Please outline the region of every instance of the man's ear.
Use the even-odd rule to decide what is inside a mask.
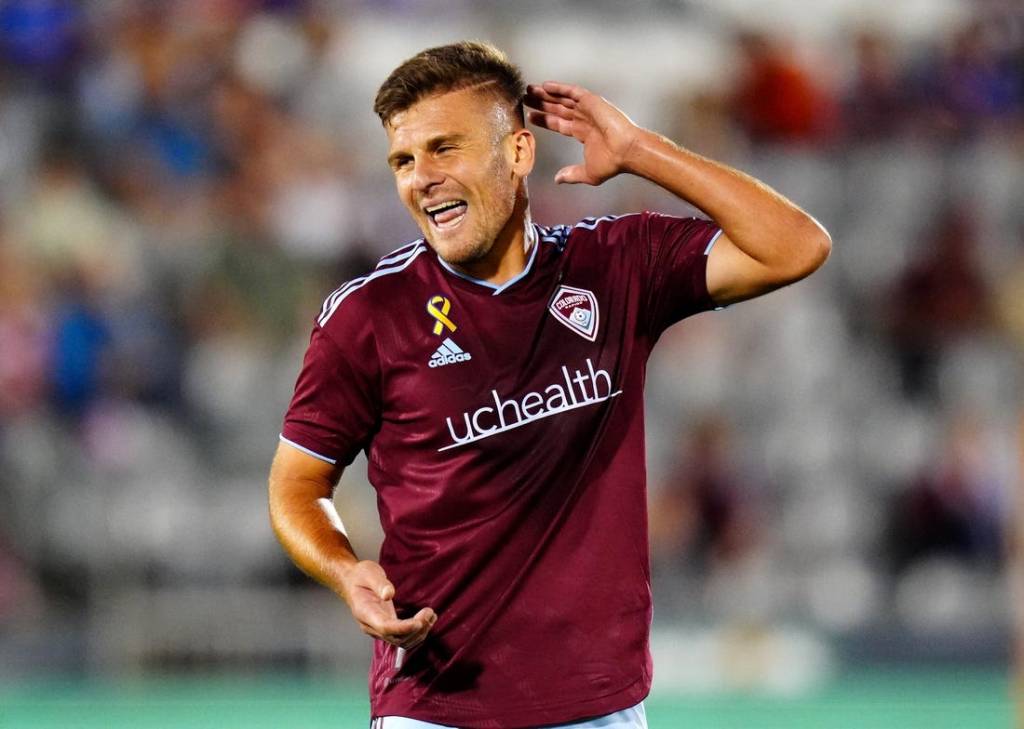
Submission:
[[[510,136],[510,147],[509,151],[510,165],[515,175],[520,178],[525,178],[533,169],[535,162],[535,137],[529,129],[520,128],[513,131]]]

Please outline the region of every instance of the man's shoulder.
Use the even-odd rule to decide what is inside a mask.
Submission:
[[[419,275],[416,264],[430,248],[423,239],[417,239],[398,248],[381,257],[374,267],[364,274],[345,282],[324,299],[316,323],[321,327],[326,327],[333,322],[335,326],[352,316],[364,321],[382,313],[379,305],[381,293],[407,285],[410,278]]]
[[[644,212],[586,217],[574,223],[548,226],[538,226],[541,241],[556,246],[561,253],[568,252],[572,256],[584,255],[609,246],[618,246],[633,239],[644,227],[644,218],[651,213]]]
[[[678,234],[700,231],[710,225],[717,228],[714,224],[704,218],[689,216],[684,217],[655,211],[645,210],[641,212],[606,215],[598,217],[587,217],[574,224],[552,226],[547,229],[551,238],[542,238],[551,242],[558,241],[562,248],[578,248],[633,246],[638,238],[647,239],[658,238],[670,232]]]
[[[551,226],[540,226],[542,233],[542,239],[551,242],[559,242],[567,246],[581,243],[607,240],[610,234],[632,230],[638,228],[642,223],[644,217],[652,214],[647,212],[640,213],[614,214],[586,217],[575,223]]]

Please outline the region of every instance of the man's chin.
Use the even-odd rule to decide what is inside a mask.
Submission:
[[[489,250],[489,246],[478,244],[467,246],[440,245],[429,236],[427,240],[441,260],[450,265],[460,267],[474,264],[485,258]]]

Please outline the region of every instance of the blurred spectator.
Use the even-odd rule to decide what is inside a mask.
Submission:
[[[982,424],[970,416],[960,414],[952,418],[942,439],[932,450],[932,458],[898,496],[892,511],[886,534],[887,562],[897,574],[932,557],[945,557],[968,561],[978,566],[992,567],[1000,563],[1003,553],[1002,519],[1007,491],[993,462],[994,455],[992,445]]]
[[[54,402],[59,412],[72,416],[83,416],[90,405],[99,398],[110,371],[110,353],[112,338],[109,322],[101,311],[85,280],[71,273],[58,281],[62,293],[51,323],[53,339],[49,372]]]
[[[38,587],[22,560],[18,558],[6,535],[0,532],[0,637],[4,634],[5,623],[19,616],[27,615],[39,609],[40,596]]]
[[[757,33],[745,33],[739,37],[739,47],[744,60],[745,67],[733,94],[733,102],[740,125],[753,143],[795,143],[814,144],[824,141],[832,131],[835,118],[835,104],[809,72],[800,65],[784,47]]]
[[[975,223],[968,211],[951,204],[937,217],[920,250],[920,254],[898,278],[889,301],[888,323],[901,375],[902,388],[909,397],[934,397],[936,393],[936,373],[944,348],[957,341],[983,330],[990,320],[990,288],[978,261]]]
[[[925,107],[922,111],[925,119],[931,119],[939,131],[955,137],[971,136],[985,125],[1007,121],[1020,112],[1024,90],[1020,60],[996,45],[985,24],[979,21],[972,21],[954,35],[947,47],[924,71],[923,86]]]
[[[46,328],[42,282],[35,267],[0,239],[0,425],[6,419],[32,412],[40,407],[45,398],[45,366],[48,356],[48,338]]]
[[[68,81],[74,70],[74,62],[81,48],[83,9],[80,4],[71,0],[8,0],[0,5],[0,57],[9,64],[41,79],[58,85]]]
[[[52,276],[69,274],[82,277],[82,283],[98,291],[122,288],[138,283],[140,254],[129,233],[129,225],[121,210],[105,198],[81,160],[82,149],[75,133],[61,131],[50,136],[48,149],[38,169],[34,187],[12,214],[13,241],[30,257],[42,263]]]
[[[856,55],[856,65],[852,82],[847,92],[843,109],[843,118],[845,130],[851,139],[857,142],[869,142],[887,139],[899,131],[911,107],[899,66],[890,39],[876,31],[863,31],[854,38],[854,48]]]
[[[708,415],[680,438],[679,458],[652,509],[652,537],[655,559],[673,565],[676,570],[687,569],[701,574],[743,561],[760,543],[760,519],[752,485],[742,476],[731,430],[726,421],[717,415]]]
[[[1017,232],[1019,243],[1017,256],[1006,269],[1002,271],[997,281],[996,304],[1000,323],[1007,335],[1019,350],[1024,352],[1024,227]]]

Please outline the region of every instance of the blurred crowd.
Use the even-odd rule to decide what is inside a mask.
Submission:
[[[417,233],[400,210],[383,157],[383,136],[370,110],[373,91],[390,66],[419,49],[417,4],[238,0],[142,2],[10,0],[0,4],[0,664],[78,663],[89,649],[88,631],[111,591],[185,585],[305,585],[272,542],[264,502],[265,473],[314,314],[326,293]],[[1024,12],[1017,4],[972,3],[931,38],[908,40],[866,23],[810,42],[751,26],[716,30],[722,64],[698,86],[659,77],[649,123],[694,149],[744,168],[789,195],[824,222],[836,242],[833,258],[815,279],[757,302],[702,316],[669,332],[651,369],[651,528],[660,614],[684,618],[801,620],[838,637],[863,635],[896,624],[960,634],[1006,637],[1005,574],[1013,490],[1018,478],[1019,351],[1024,342]],[[646,208],[688,211],[651,188],[630,183],[600,191],[557,191],[549,180],[567,150],[547,155],[530,184],[539,223]],[[358,475],[348,475],[336,499],[355,539],[371,552],[377,531],[372,494]],[[467,35],[487,35],[516,57],[532,25],[487,24],[465,4]],[[408,27],[400,51],[382,42],[369,60],[365,32],[392,22]],[[679,3],[679,23],[701,23]],[[569,2],[566,13],[603,13]],[[537,10],[539,29],[556,9]]]

